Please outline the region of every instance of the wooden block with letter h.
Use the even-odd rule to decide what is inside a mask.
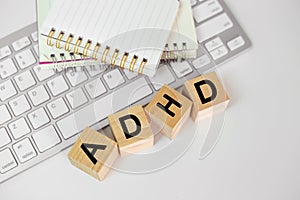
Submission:
[[[216,73],[212,72],[213,73],[206,74],[193,79],[186,82],[184,86],[183,94],[188,97],[194,102],[191,114],[192,118],[194,121],[208,117],[218,112],[223,111],[227,108],[230,99],[225,90]]]
[[[118,143],[119,147],[120,154],[122,157],[127,155],[136,153],[146,149],[154,145],[154,136],[146,115],[142,106],[136,106],[131,108],[130,108],[109,116],[109,120],[112,131],[115,138]]]
[[[173,139],[177,134],[190,115],[191,110],[192,106],[192,102],[177,91],[173,89],[166,85],[160,89],[160,90],[153,99],[146,107],[145,110],[151,119],[156,129],[160,129],[162,134],[166,135],[168,138]]]
[[[100,180],[103,180],[117,158],[119,156],[118,151],[117,143],[109,138],[94,130],[90,128],[86,128],[79,137],[75,144],[73,146],[68,154],[68,157],[72,164],[83,171],[92,176]]]

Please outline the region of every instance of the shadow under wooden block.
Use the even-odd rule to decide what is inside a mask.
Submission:
[[[115,138],[118,143],[120,154],[122,157],[127,155],[136,153],[146,149],[154,145],[154,136],[146,115],[142,106],[135,106],[117,113],[109,116],[109,120],[112,131]]]
[[[99,180],[103,180],[109,171],[115,161],[119,157],[117,143],[100,133],[90,128],[86,128],[79,137],[73,146],[68,154],[68,157],[72,164],[83,171]]]
[[[192,102],[181,94],[175,90],[166,85],[161,88],[161,89],[153,99],[146,107],[145,110],[151,119],[152,122],[156,128],[160,130],[163,134],[171,139],[175,137],[180,130],[182,126],[186,121],[189,118],[192,106]]]
[[[188,97],[194,102],[191,114],[193,120],[195,121],[209,117],[214,114],[223,111],[227,108],[230,99],[225,90],[216,73],[212,72],[213,73],[206,74],[198,77],[186,82],[184,85],[183,94]]]

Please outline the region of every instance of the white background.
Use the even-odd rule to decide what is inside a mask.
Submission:
[[[249,51],[222,66],[220,70],[225,84],[232,99],[231,105],[226,113],[226,119],[222,138],[210,156],[204,160],[198,160],[199,148],[195,145],[177,162],[167,169],[155,173],[144,175],[131,175],[112,171],[104,182],[98,182],[82,173],[71,166],[66,158],[67,150],[61,153],[11,180],[0,185],[0,199],[6,200],[35,199],[141,199],[166,199],[241,200],[280,200],[284,199],[293,200],[300,200],[300,150],[299,107],[300,97],[299,93],[300,55],[300,0],[266,0],[262,1],[258,0],[244,1],[226,0],[228,5],[251,39],[253,46]],[[0,38],[17,30],[22,27],[35,21],[35,0],[1,0],[0,15]],[[186,134],[190,131],[186,129],[180,134]]]

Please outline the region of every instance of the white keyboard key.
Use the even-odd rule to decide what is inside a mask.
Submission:
[[[211,63],[211,62],[210,58],[206,55],[204,55],[198,58],[192,62],[193,66],[197,69],[199,69]]]
[[[175,81],[175,79],[171,73],[167,65],[165,65],[159,68],[158,69],[156,74],[153,78],[149,77],[155,89],[157,90],[161,89],[162,86],[166,84],[170,84]]]
[[[11,50],[10,50],[9,46],[5,46],[5,47],[0,48],[0,60],[12,54]]]
[[[184,62],[175,62],[171,63],[171,65],[176,74],[178,78],[181,78],[189,74],[193,71],[190,65],[186,61]]]
[[[208,51],[211,51],[221,46],[223,46],[223,43],[220,37],[218,37],[206,43],[205,46]]]
[[[216,0],[209,0],[199,5],[193,9],[193,13],[196,20],[199,23],[203,22],[203,21],[220,13],[224,10],[223,9],[219,2]]]
[[[21,118],[9,124],[8,126],[12,134],[15,139],[18,139],[26,135],[31,132],[31,131],[25,119],[23,118]]]
[[[10,143],[11,141],[10,137],[9,137],[8,133],[5,128],[1,128],[0,131],[0,148],[1,148]]]
[[[13,63],[12,59],[8,58],[10,59],[3,60],[5,61],[0,62],[0,75],[2,79],[4,79],[16,73],[17,73],[17,69],[14,63]]]
[[[74,87],[86,81],[87,79],[87,77],[85,73],[81,71],[80,72],[76,72],[70,71],[66,73],[66,75],[69,81],[73,87]]]
[[[20,90],[23,91],[35,85],[36,83],[36,82],[32,75],[30,71],[26,71],[21,74],[16,76],[15,79],[17,85]]]
[[[3,174],[11,170],[17,166],[17,164],[14,157],[13,156],[10,150],[8,149],[6,149],[0,152],[0,173]]]
[[[38,41],[38,36],[37,32],[33,32],[31,35],[32,40],[36,42]]]
[[[35,45],[34,46],[34,50],[37,56],[38,55],[39,57],[39,49],[37,44]]]
[[[224,13],[202,24],[196,28],[198,39],[199,42],[201,43],[206,40],[223,32],[233,27],[233,23],[230,19],[226,13]]]
[[[0,108],[0,114],[1,112],[0,117],[0,125],[1,125],[10,120],[11,118],[11,116],[6,106],[5,105],[1,105]]]
[[[240,36],[228,42],[227,44],[231,51],[233,51],[245,45],[245,43],[244,39]]]
[[[55,75],[55,74],[54,70],[50,69],[44,69],[39,65],[34,67],[33,68],[33,69],[36,75],[39,80],[39,81],[43,81]]]
[[[37,106],[45,102],[50,99],[50,97],[48,93],[44,87],[43,85],[42,85],[35,88],[28,92],[28,94],[34,106]]]
[[[17,93],[17,92],[11,80],[9,80],[5,82],[0,84],[0,100],[3,101],[4,101],[16,95]]]
[[[68,90],[69,88],[66,82],[63,77],[64,76],[59,76],[47,82],[47,84],[53,96],[57,96]]]
[[[20,39],[13,43],[12,45],[15,51],[19,51],[19,50],[23,49],[31,44],[31,43],[28,37],[24,37]]]
[[[131,80],[139,75],[137,74],[139,73],[134,72],[130,72],[129,70],[124,70],[124,72],[126,76],[129,80]]]
[[[15,57],[20,68],[23,69],[27,68],[27,67],[31,66],[36,63],[36,60],[33,54],[30,49],[28,49],[16,55]]]
[[[23,140],[14,145],[13,144],[13,148],[18,158],[21,163],[24,163],[35,157],[37,155],[34,148],[31,143],[29,139],[27,138]]]
[[[82,89],[80,88],[77,89],[67,94],[66,97],[68,101],[71,106],[72,109],[75,109],[83,105],[88,102],[88,100],[85,95]]]
[[[35,143],[37,147],[40,152],[44,152],[59,144],[61,141],[54,127],[52,126],[48,126],[50,127],[45,128],[40,131],[33,134],[32,136]]]
[[[109,115],[123,109],[129,105],[134,103],[146,97],[152,93],[152,91],[148,84],[144,78],[141,78],[135,81],[134,81],[129,84],[124,86],[110,94],[100,99],[78,111],[75,112],[71,115],[57,122],[58,127],[62,134],[65,139],[67,139],[82,131],[85,127],[90,126],[104,119]]]
[[[30,110],[31,107],[30,106],[25,96],[23,95],[22,95],[18,97],[9,102],[9,104],[12,110],[16,117],[17,116],[18,116],[26,112],[26,111]]]
[[[217,49],[211,52],[210,53],[214,60],[220,59],[222,57],[228,54],[228,50],[225,46],[221,46],[223,47],[220,47]]]
[[[102,73],[106,70],[105,68],[99,65],[95,65],[97,66],[91,66],[87,67],[87,70],[90,76],[93,77],[94,77],[101,74]]]
[[[50,120],[44,109],[45,108],[39,108],[39,109],[33,112],[28,115],[28,118],[32,125],[34,129],[37,129],[45,125],[50,122]]]
[[[100,79],[97,79],[85,85],[85,87],[89,95],[92,99],[94,99],[100,96],[105,93],[106,93],[107,90],[106,89],[104,85]]]
[[[60,98],[56,100],[48,104],[47,103],[47,107],[52,117],[55,119],[62,116],[67,113],[69,112],[69,110],[66,104],[62,98]]]
[[[110,89],[113,89],[124,83],[125,81],[122,75],[118,69],[114,69],[116,70],[113,70],[109,72],[103,76]]]

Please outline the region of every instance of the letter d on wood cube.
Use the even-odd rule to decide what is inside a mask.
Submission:
[[[68,154],[69,159],[74,166],[80,169],[90,175],[100,180],[103,180],[115,161],[119,155],[118,152],[117,143],[109,138],[94,130],[90,128],[86,128],[79,137]]]
[[[118,143],[121,156],[125,156],[129,154],[133,154],[153,146],[154,144],[154,138],[152,130],[149,123],[145,112],[144,111],[142,106],[137,106],[130,108],[115,114],[108,116],[109,120],[112,131],[115,138]]]
[[[175,90],[166,85],[164,85],[150,103],[146,106],[145,111],[150,117],[156,129],[160,130],[162,134],[163,134],[172,139],[175,137],[180,130],[182,126],[186,121],[189,118],[192,106],[192,102],[181,94]]]
[[[230,100],[225,90],[216,73],[212,72],[213,73],[206,74],[198,77],[186,82],[184,86],[183,94],[188,97],[194,102],[191,115],[194,121],[208,117],[217,112],[224,111],[227,107]]]

